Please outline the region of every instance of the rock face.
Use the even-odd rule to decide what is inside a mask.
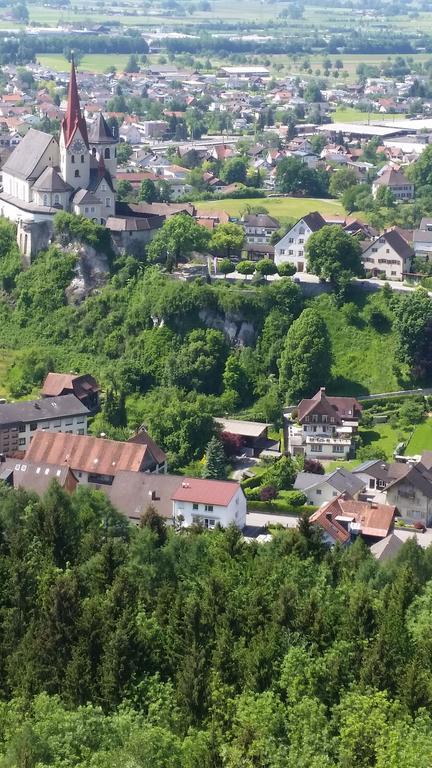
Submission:
[[[77,256],[74,277],[66,290],[67,299],[70,304],[77,304],[81,302],[88,296],[95,291],[103,287],[107,282],[109,278],[109,264],[106,255],[96,250],[92,247],[86,244],[76,242],[68,245],[64,250]]]
[[[256,335],[256,331],[252,323],[245,321],[242,316],[228,313],[224,316],[204,309],[199,312],[199,316],[203,323],[209,328],[222,331],[231,345],[244,346],[250,346],[254,344]]]

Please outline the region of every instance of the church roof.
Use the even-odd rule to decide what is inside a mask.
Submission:
[[[67,104],[67,111],[62,123],[62,129],[64,136],[66,148],[69,146],[77,129],[79,129],[83,140],[88,148],[88,142],[87,125],[81,111],[77,84],[75,66],[72,58],[71,67],[71,72],[69,84]]]
[[[100,205],[101,203],[100,199],[91,191],[87,189],[78,189],[72,198],[72,203],[79,205],[87,204]]]
[[[117,143],[117,141],[114,137],[101,111],[96,116],[89,129],[88,137],[91,144],[99,144]]]
[[[53,140],[53,135],[31,128],[14,150],[3,166],[3,172],[24,180],[29,180],[34,178],[33,173],[41,158]]]
[[[59,192],[59,193],[71,191],[73,187],[64,181],[56,169],[49,165],[42,173],[34,184],[33,189],[40,192]]]

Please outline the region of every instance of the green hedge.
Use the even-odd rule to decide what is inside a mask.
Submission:
[[[296,506],[288,503],[283,499],[277,499],[272,502],[254,501],[248,501],[248,512],[264,512],[270,514],[290,515],[298,517],[304,513],[312,514],[319,507],[311,505]]]

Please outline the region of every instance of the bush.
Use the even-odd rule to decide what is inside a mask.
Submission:
[[[303,492],[295,490],[288,490],[290,491],[285,491],[281,493],[281,498],[289,504],[295,507],[303,506],[307,500],[307,496]]]
[[[260,488],[259,497],[261,501],[272,501],[278,496],[278,492],[274,485],[267,485]]]
[[[262,476],[260,476],[254,475],[253,477],[245,478],[245,479],[241,481],[241,485],[244,491],[247,489],[251,489],[256,488],[262,484]]]

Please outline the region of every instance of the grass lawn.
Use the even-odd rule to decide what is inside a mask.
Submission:
[[[278,198],[236,199],[213,200],[201,201],[196,203],[197,210],[201,212],[222,210],[227,212],[230,216],[234,217],[239,216],[241,211],[247,204],[264,206],[268,211],[270,215],[276,218],[285,218],[298,219],[312,211],[318,211],[324,215],[329,214],[344,215],[345,213],[341,203],[336,200],[322,200],[314,198],[300,198],[280,197]]]
[[[129,54],[88,54],[83,57],[79,64],[78,70],[96,73],[103,73],[111,66],[115,66],[118,71],[123,71],[129,58]],[[38,62],[43,65],[53,69],[59,72],[68,72],[70,68],[70,64],[62,54],[37,54],[36,57]]]
[[[339,106],[332,115],[333,122],[343,122],[347,123],[356,122],[362,122],[366,123],[368,119],[373,120],[381,120],[392,121],[402,119],[406,119],[406,114],[395,114],[369,113],[353,108]]]
[[[347,470],[352,470],[361,464],[361,462],[359,459],[355,459],[344,461],[339,458],[339,459],[329,461],[325,461],[325,460],[321,462],[325,469],[325,473],[328,474],[332,472],[341,467]]]
[[[388,315],[388,311],[380,294],[367,294],[359,288],[353,290],[351,300],[356,303],[360,311],[359,324],[353,325],[347,322],[343,309],[338,309],[330,295],[322,295],[313,301],[313,305],[320,313],[326,323],[332,344],[333,358],[332,370],[333,380],[331,387],[331,394],[359,396],[365,394],[393,391],[404,388],[398,380],[393,369],[396,346],[396,335],[391,326],[391,317],[387,329],[375,330],[367,320],[368,307],[375,306]],[[409,382],[402,382],[408,386]]]
[[[386,455],[387,459],[391,459],[398,443],[409,435],[409,430],[403,430],[399,427],[395,429],[389,423],[377,424],[368,429],[359,429],[364,445],[371,445],[384,451]]]
[[[426,421],[416,427],[411,438],[410,439],[406,448],[405,453],[408,456],[420,455],[424,450],[432,450],[432,418],[428,418]]]

